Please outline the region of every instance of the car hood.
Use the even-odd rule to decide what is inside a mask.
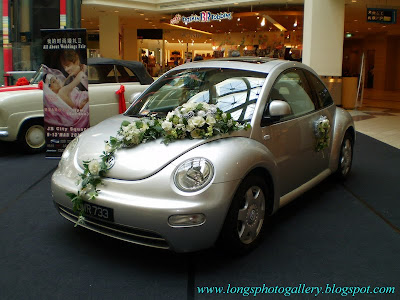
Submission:
[[[116,151],[115,156],[114,165],[107,173],[106,177],[111,178],[125,180],[137,180],[146,178],[156,173],[178,157],[194,148],[206,143],[223,138],[235,136],[250,137],[250,130],[242,130],[228,135],[221,135],[208,140],[200,139],[188,139],[176,141],[166,145],[162,143],[162,139],[159,139],[135,146],[131,148],[122,148]],[[108,119],[87,130],[81,135],[76,155],[79,166],[83,169],[83,161],[88,161],[99,158],[105,148],[105,141],[109,140],[111,136],[115,136],[121,125],[122,121],[127,120],[131,122],[138,119],[119,115]]]

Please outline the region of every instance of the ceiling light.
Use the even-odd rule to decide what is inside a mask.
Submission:
[[[240,21],[242,19],[238,18],[237,21]]]

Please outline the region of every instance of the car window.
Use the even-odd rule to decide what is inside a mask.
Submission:
[[[165,114],[179,106],[185,103],[204,103],[213,104],[226,113],[230,113],[235,120],[242,121],[247,121],[251,119],[254,113],[255,106],[266,78],[267,74],[255,72],[229,69],[210,68],[208,69],[191,69],[171,72],[152,85],[150,89],[137,101],[137,105],[131,107],[126,113],[130,115]]]
[[[97,65],[89,65],[88,68],[88,76],[89,82],[90,84],[107,83],[115,83],[116,81],[114,69],[114,65],[112,64],[101,64]]]
[[[326,87],[319,78],[310,72],[306,70],[304,70],[304,74],[305,73],[310,84],[312,89],[314,92],[317,98],[318,103],[320,108],[326,107],[332,104],[333,104],[333,100],[327,88]]]
[[[296,70],[289,70],[279,76],[277,80],[274,84],[271,90],[269,98],[269,103],[273,100],[282,100],[287,102],[290,106],[292,111],[291,115],[281,118],[281,120],[285,120],[304,115],[310,112],[315,110],[315,105],[312,99],[312,94],[309,87],[307,82],[304,76],[300,71]]]
[[[139,80],[137,76],[135,75],[133,71],[126,67],[117,65],[116,67],[117,69],[117,73],[118,81],[119,83],[128,82],[138,82]]]

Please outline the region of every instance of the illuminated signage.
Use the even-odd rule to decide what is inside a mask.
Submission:
[[[171,24],[175,25],[182,21],[186,25],[193,22],[207,22],[216,21],[227,20],[231,20],[233,16],[233,12],[222,12],[214,14],[209,11],[203,11],[198,15],[193,14],[188,17],[182,16],[179,14],[175,15],[170,21],[170,25]]]
[[[367,22],[383,23],[388,24],[395,24],[396,22],[397,11],[396,9],[392,9],[372,8],[367,8]]]

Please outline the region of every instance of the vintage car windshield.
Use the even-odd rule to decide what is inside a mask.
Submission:
[[[268,74],[264,73],[243,70],[215,68],[190,69],[174,71],[164,76],[154,84],[129,108],[125,114],[129,116],[157,116],[164,117],[168,112],[185,103],[203,103],[214,104],[223,111],[231,114],[234,119],[238,121],[246,121],[251,120],[254,112],[255,106],[266,78]]]
[[[31,77],[30,83],[33,84],[37,84],[42,80],[43,76],[43,66],[41,65],[32,78]]]

